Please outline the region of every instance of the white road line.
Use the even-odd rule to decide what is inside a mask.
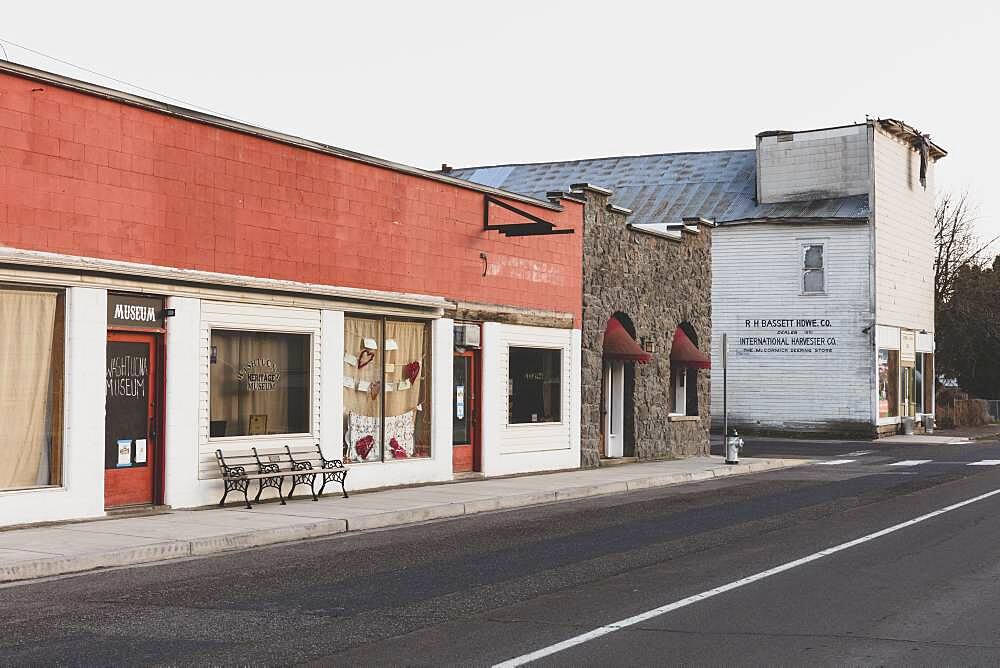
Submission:
[[[990,459],[992,460],[983,460],[967,464],[970,466],[995,466],[1000,465],[1000,460]]]
[[[595,629],[541,649],[495,664],[493,668],[512,668],[532,662],[620,630],[636,625],[667,613],[784,572],[890,534],[971,504],[981,501],[1000,494],[1000,488],[945,507],[847,542],[840,544],[727,584],[714,588],[639,614]],[[995,461],[1000,465],[1000,460],[986,460]]]
[[[896,462],[889,464],[891,466],[908,467],[916,466],[932,462],[934,460],[904,460]]]
[[[847,453],[843,456],[851,457],[855,457],[870,454],[875,451],[869,450],[863,450]]]
[[[845,464],[857,461],[856,459],[834,459],[836,460],[831,460],[816,462],[817,465],[829,465],[827,466],[840,465]]]

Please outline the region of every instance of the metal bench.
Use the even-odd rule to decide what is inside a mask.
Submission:
[[[313,447],[300,447],[293,450],[287,445],[280,449],[258,452],[257,447],[251,447],[250,453],[223,455],[221,448],[215,451],[224,484],[224,493],[218,505],[224,505],[229,492],[243,492],[247,510],[252,508],[248,495],[251,482],[257,480],[258,488],[254,501],[258,502],[264,489],[269,487],[276,488],[282,506],[286,504],[286,497],[281,493],[284,478],[292,478],[292,484],[287,497],[291,499],[297,485],[308,485],[314,501],[318,500],[315,484],[317,476],[322,476],[322,483],[318,493],[322,495],[327,483],[333,481],[341,484],[343,497],[348,498],[345,485],[348,470],[341,460],[325,458],[318,443]]]

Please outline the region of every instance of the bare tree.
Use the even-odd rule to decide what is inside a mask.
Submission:
[[[935,261],[935,302],[940,305],[948,301],[953,294],[956,276],[964,268],[982,269],[988,262],[987,250],[1000,236],[985,241],[975,232],[976,211],[969,201],[967,191],[957,195],[949,193],[940,195],[935,213],[935,224],[934,237],[936,254]]]

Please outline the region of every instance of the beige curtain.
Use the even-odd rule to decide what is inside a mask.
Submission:
[[[295,433],[308,430],[308,425],[290,424],[289,403],[293,400],[288,389],[304,387],[308,390],[308,369],[301,368],[308,363],[308,356],[301,348],[309,338],[278,334],[254,332],[233,332],[217,331],[212,333],[212,344],[216,361],[210,364],[211,400],[210,416],[211,421],[226,421],[225,436],[250,435],[250,416],[266,416],[266,434]],[[239,374],[249,362],[257,359],[272,360],[281,376],[275,389],[248,391],[246,381],[239,381]],[[264,374],[269,369],[261,367],[253,370]],[[294,400],[303,395],[296,392]]]
[[[386,393],[386,417],[399,416],[409,412],[414,412],[414,438],[415,448],[412,456],[429,456],[430,432],[430,403],[426,396],[425,387],[429,387],[429,342],[428,327],[426,323],[418,322],[394,321],[386,321],[386,346],[391,341],[395,342],[397,350],[386,352],[386,363],[393,367],[387,367],[386,382],[397,386],[395,391]],[[399,384],[406,378],[405,371],[406,366],[414,361],[420,364],[419,372],[408,389],[398,390]]]
[[[357,390],[359,383],[370,385],[379,382],[383,355],[381,335],[381,321],[376,319],[345,317],[345,343],[343,369],[345,384],[343,389],[344,401],[344,459],[353,463],[361,460],[352,441],[351,414],[376,420],[355,420],[354,436],[358,436],[361,431],[370,432],[375,441],[374,447],[367,454],[364,461],[376,461],[381,459],[380,450],[380,430],[376,424],[381,418],[380,410],[382,390],[374,398],[369,390]],[[364,347],[366,338],[373,340],[377,346],[374,350]],[[368,349],[373,357],[359,369],[360,364],[364,363],[369,353],[362,352]],[[357,427],[362,424],[367,425],[363,431]]]
[[[56,321],[57,293],[0,289],[0,367],[5,375],[0,390],[0,489],[22,488],[49,484],[53,397],[53,344]]]

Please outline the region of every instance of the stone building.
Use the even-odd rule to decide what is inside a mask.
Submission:
[[[627,225],[621,211],[598,200],[593,188],[587,190],[584,279],[584,397],[600,353],[594,324],[620,310],[634,323],[633,336],[656,336],[654,345],[670,345],[671,321],[693,326],[694,342],[713,355],[711,420],[721,428],[723,403],[721,337],[726,334],[729,345],[727,372],[729,423],[746,431],[804,435],[879,435],[919,426],[934,415],[933,183],[935,162],[947,154],[925,134],[896,119],[874,119],[858,124],[804,131],[772,131],[759,134],[752,149],[601,158],[558,163],[496,166],[462,170],[461,175],[480,184],[533,194],[584,181],[611,189],[614,205],[632,210]],[[638,369],[635,404],[635,452],[642,457],[682,454],[698,448],[676,444],[677,428],[664,413],[664,396],[649,392],[645,379],[665,373],[659,362]],[[699,217],[714,223],[711,245],[685,242],[668,251],[629,231],[672,233]],[[592,413],[584,400],[584,463],[593,463]],[[698,412],[708,422],[709,406],[699,403]]]
[[[596,466],[615,460],[633,458],[645,460],[707,454],[711,417],[709,356],[711,332],[711,222],[700,218],[672,219],[666,224],[652,224],[623,206],[634,201],[634,190],[626,187],[613,191],[592,183],[605,184],[610,173],[603,165],[611,160],[450,170],[450,174],[482,183],[503,183],[504,189],[536,196],[579,198],[584,202],[582,363],[581,398],[581,465]]]

